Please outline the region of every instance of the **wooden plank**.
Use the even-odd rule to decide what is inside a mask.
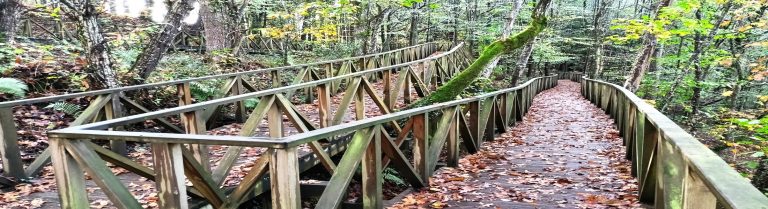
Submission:
[[[688,209],[713,209],[718,208],[717,203],[717,199],[713,193],[709,189],[704,182],[698,175],[693,172],[688,172],[688,175],[684,182],[685,182],[685,186],[684,190],[685,194],[684,199],[685,200],[683,208]]]
[[[291,83],[291,85],[296,85],[301,83],[307,75],[309,69],[307,68],[302,68],[304,69],[299,70],[298,74],[296,74],[296,75]],[[286,97],[291,98],[294,94],[297,91],[295,90],[289,90],[289,91],[285,93]]]
[[[81,209],[90,208],[89,202],[86,193],[85,179],[82,168],[68,152],[66,148],[67,141],[64,139],[53,137],[49,137],[50,146],[52,149],[52,155],[53,169],[59,193],[60,207],[62,208],[75,209]]]
[[[245,109],[246,108],[243,100],[239,101],[234,102],[234,108],[235,120],[239,122],[245,122],[246,118],[245,116],[247,113]],[[229,95],[240,95],[244,93],[245,91],[243,84],[244,83],[241,76],[235,76],[233,84],[229,93]]]
[[[394,101],[391,97],[392,97],[392,70],[387,70],[383,71],[383,80],[382,82],[383,84],[384,100],[388,109],[393,109],[395,104],[391,102]]]
[[[411,79],[411,74],[407,72],[410,68],[410,65],[408,68],[407,66],[405,71],[401,71],[400,74],[404,74],[405,79],[404,83],[401,87],[403,91],[403,99],[405,104],[409,104],[412,102],[411,95],[411,88],[412,84]]]
[[[682,208],[684,199],[684,179],[688,174],[688,167],[685,162],[682,155],[678,149],[667,140],[663,140],[660,136],[657,158],[657,186],[655,206],[663,205],[663,208]],[[658,201],[660,197],[662,201]]]
[[[329,181],[329,185],[324,191],[316,205],[315,208],[321,209],[330,208],[339,208],[346,197],[347,188],[358,167],[365,152],[373,137],[373,128],[366,128],[354,133],[353,138],[347,146],[348,146],[347,150],[338,165],[336,170]]]
[[[267,153],[270,159],[269,164],[271,187],[271,191],[272,209],[294,209],[302,207],[300,198],[299,183],[299,173],[298,152],[297,147],[289,147],[291,148],[279,149],[273,149],[272,152]]]
[[[419,176],[423,179],[428,179],[431,174],[429,163],[428,146],[429,138],[428,140],[429,130],[428,113],[411,116],[413,117],[413,159],[415,168],[421,176]]]
[[[356,120],[361,120],[365,118],[366,108],[366,106],[364,100],[365,93],[361,85],[356,85],[358,86],[351,86],[351,88],[359,88],[356,90],[355,97],[355,116]],[[362,79],[365,79],[365,77],[360,77],[360,82],[358,83],[362,83]],[[338,108],[342,108],[346,106],[341,106]]]
[[[363,207],[373,209],[383,208],[383,200],[382,185],[383,181],[381,155],[382,157],[381,148],[382,134],[381,125],[374,127],[374,137],[367,147],[363,156],[362,163],[362,182],[363,187],[362,189]]]
[[[205,134],[206,128],[206,121],[205,123],[201,114],[205,114],[200,111],[191,111],[187,112],[180,113],[180,120],[186,134]],[[193,100],[191,92],[191,84],[188,82],[177,85],[178,106],[193,105]],[[210,170],[209,159],[209,152],[206,145],[200,144],[190,144],[189,147],[195,157],[202,163],[206,170]]]
[[[144,177],[150,180],[154,180],[155,176],[155,172],[151,169],[145,166],[133,161],[131,159],[95,144],[91,142],[87,142],[89,149],[93,150],[105,161],[113,164],[117,166],[125,169],[140,176]]]
[[[367,79],[363,78],[361,84],[363,88],[367,93],[377,107],[381,110],[383,114],[390,114],[391,110],[385,103],[376,93],[370,82]],[[401,131],[400,127],[397,123],[396,121],[391,121],[392,127],[394,127],[398,133]]]
[[[20,152],[18,145],[18,137],[16,132],[17,130],[14,120],[14,115],[11,107],[2,107],[0,110],[0,160],[2,163],[4,170],[4,174],[8,177],[12,177],[17,180],[24,179],[28,176],[25,174]]]
[[[460,157],[458,129],[458,124],[459,116],[458,116],[461,111],[455,111],[453,114],[453,121],[449,124],[448,133],[448,138],[447,161],[447,165],[451,167],[458,167],[458,162]]]
[[[71,155],[85,171],[90,175],[92,180],[99,186],[101,191],[107,196],[115,207],[125,209],[141,208],[141,206],[131,193],[126,186],[122,184],[118,178],[112,172],[94,151],[91,150],[86,141],[78,140],[72,140],[67,142],[67,150],[71,153],[77,153]],[[86,196],[84,192],[76,195]]]
[[[429,166],[430,176],[431,176],[436,167],[438,159],[440,158],[440,154],[446,141],[448,141],[450,126],[454,121],[457,110],[456,106],[447,108],[442,111],[442,116],[437,121],[435,129],[435,133],[431,136],[430,141],[429,147],[427,155],[429,159]]]
[[[157,185],[158,193],[158,204],[159,208],[163,208],[184,209],[188,208],[186,186],[184,178],[183,149],[183,144],[152,143],[153,160],[153,164],[156,175],[155,181]]]

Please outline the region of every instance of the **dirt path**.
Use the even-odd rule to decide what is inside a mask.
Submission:
[[[430,187],[409,195],[391,208],[592,208],[628,208],[643,207],[637,203],[636,182],[630,174],[630,162],[624,159],[622,141],[609,116],[579,95],[580,84],[568,81],[559,81],[559,85],[536,96],[529,113],[523,121],[493,141],[485,143],[481,152],[463,157],[458,168],[441,168],[430,180]]]

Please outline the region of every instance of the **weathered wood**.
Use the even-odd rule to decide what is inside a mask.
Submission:
[[[61,208],[70,209],[84,209],[90,207],[88,199],[86,195],[85,179],[82,168],[68,152],[66,148],[68,142],[64,139],[53,137],[49,137],[50,146],[52,149],[52,160],[57,186]]]
[[[402,152],[398,149],[399,145],[387,138],[381,140],[381,148],[386,157],[385,160],[391,160],[393,166],[397,170],[399,174],[404,176],[405,178],[413,187],[418,188],[426,186],[427,184],[424,179],[421,178],[419,173],[409,164],[408,160]],[[387,162],[382,163],[382,168],[386,168],[388,164]],[[386,133],[382,133],[382,135],[386,135]]]
[[[272,152],[267,153],[270,159],[269,163],[271,187],[271,196],[273,209],[290,209],[301,208],[301,204],[299,186],[299,179],[298,152],[297,147],[290,147],[292,148],[278,149],[273,149]]]
[[[158,204],[159,208],[184,209],[188,208],[186,185],[184,179],[183,145],[179,144],[156,143],[152,143],[153,163],[154,169],[156,173],[156,177],[155,181],[157,185],[159,199]]]
[[[120,97],[121,101],[125,107],[136,111],[140,113],[146,113],[151,112],[150,110],[133,100],[121,95]],[[184,130],[179,127],[178,126],[171,123],[167,120],[163,118],[154,118],[156,119],[152,119],[159,124],[167,129],[177,133],[184,133]]]
[[[698,175],[693,172],[688,172],[688,175],[685,180],[685,187],[684,191],[685,193],[684,200],[685,200],[683,208],[688,209],[712,209],[719,208],[717,204],[717,199],[714,195],[709,189],[706,184]]]
[[[364,154],[366,149],[372,140],[373,136],[373,128],[366,128],[355,133],[349,144],[346,152],[338,164],[337,168],[329,181],[329,185],[324,191],[316,205],[315,208],[321,209],[330,208],[339,208],[343,201],[349,184]]]
[[[454,122],[457,109],[456,107],[450,107],[442,110],[442,116],[438,120],[435,127],[435,133],[431,136],[427,154],[428,158],[428,167],[429,175],[431,176],[436,167],[438,159],[440,158],[440,154],[446,141],[448,141],[448,137],[450,130],[450,125]]]
[[[225,197],[222,191],[218,187],[217,183],[213,181],[206,167],[204,167],[193,154],[186,149],[182,150],[183,159],[184,173],[187,178],[192,184],[195,189],[215,208],[219,208],[224,203]]]
[[[448,133],[448,139],[447,161],[447,165],[451,167],[458,167],[458,163],[460,155],[458,128],[459,119],[459,115],[461,111],[455,111],[453,114],[453,121],[449,124]]]
[[[23,164],[18,144],[18,137],[16,131],[17,130],[15,124],[13,110],[9,107],[2,107],[0,110],[0,161],[2,161],[3,168],[5,176],[16,178],[16,180],[23,179],[27,177],[24,171]]]
[[[349,106],[354,98],[357,97],[357,92],[360,88],[359,89],[360,78],[355,78],[352,82],[347,88],[341,102],[340,102],[337,110],[334,115],[332,122],[333,125],[337,125],[341,123],[345,116]]]
[[[363,187],[362,191],[363,195],[363,204],[364,208],[376,209],[383,208],[383,200],[382,185],[383,181],[381,163],[381,141],[386,139],[382,139],[381,127],[377,125],[374,129],[374,137],[367,147],[363,156],[362,163],[362,183]]]
[[[134,161],[124,156],[102,147],[91,142],[87,142],[89,148],[96,152],[104,161],[111,163],[117,166],[125,169],[140,176],[144,177],[150,180],[154,180],[155,176],[155,172],[149,168]]]
[[[234,103],[234,108],[235,120],[239,122],[245,122],[247,113],[245,109],[245,105],[243,101],[238,101]],[[243,84],[244,83],[241,76],[236,76],[233,81],[233,84],[230,91],[229,95],[239,95],[244,93],[245,92],[245,88]]]
[[[283,110],[283,114],[287,115],[290,122],[302,133],[310,131],[305,124],[301,121],[296,113],[292,107],[293,105],[285,98],[281,95],[277,95],[277,100],[281,110]],[[313,152],[321,162],[326,169],[329,173],[333,173],[336,167],[335,163],[332,160],[321,144],[316,141],[313,141],[308,143]]]
[[[327,84],[318,85],[316,89],[318,97],[318,112],[320,120],[320,127],[327,127],[331,125],[332,119],[331,117],[330,90]]]
[[[246,201],[245,197],[258,184],[259,184],[266,173],[268,169],[269,157],[265,156],[260,156],[254,163],[250,170],[233,191],[230,195],[230,201],[225,204],[222,208],[237,208],[242,202]],[[273,150],[268,150],[264,153],[269,153]]]
[[[104,106],[104,112],[107,120],[118,118],[123,116],[123,108],[119,96],[114,95],[109,98],[109,102]],[[127,149],[126,142],[121,140],[110,140],[110,146],[113,151],[123,156],[127,156]],[[115,128],[111,128],[108,130],[121,130],[123,127],[116,127]]]
[[[100,159],[96,153],[91,150],[86,141],[78,140],[72,140],[67,143],[67,149],[72,156],[85,171],[90,175],[92,180],[97,184],[104,193],[117,208],[126,209],[141,208],[141,206],[128,189],[120,181],[105,164],[105,162]],[[84,192],[76,195],[86,196]]]
[[[459,125],[458,130],[462,140],[462,144],[466,145],[464,147],[467,151],[468,152],[472,154],[476,153],[479,149],[479,145],[474,137],[472,132],[471,125],[467,121],[465,118],[464,114],[462,114],[460,110],[457,114],[458,114],[458,121]]]
[[[428,113],[423,114],[419,114],[413,116],[413,159],[415,168],[421,176],[419,176],[423,179],[428,179],[431,173],[429,164],[428,145],[429,140],[428,138],[429,132],[429,128]]]
[[[202,111],[192,111],[190,112],[184,112],[180,114],[180,119],[186,134],[205,134],[206,130],[206,124],[203,119]],[[198,161],[202,163],[206,170],[210,170],[209,159],[209,153],[206,145],[198,144],[190,144],[189,146],[191,151]],[[193,102],[190,83],[185,83],[177,85],[177,94],[179,98],[178,105],[180,106],[191,105]]]
[[[383,84],[384,100],[388,109],[392,109],[395,107],[393,101],[394,101],[392,97],[392,70],[386,70],[384,71],[383,72]]]

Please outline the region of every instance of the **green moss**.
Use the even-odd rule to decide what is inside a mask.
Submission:
[[[457,76],[450,80],[430,95],[417,101],[407,108],[419,107],[437,103],[445,102],[454,100],[464,89],[471,85],[473,81],[477,79],[481,74],[484,68],[496,57],[521,47],[536,37],[546,26],[546,18],[542,17],[534,20],[528,28],[515,35],[508,38],[495,41],[489,45],[483,50],[478,58],[466,69],[460,72]]]

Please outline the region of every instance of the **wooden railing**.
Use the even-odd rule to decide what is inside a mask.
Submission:
[[[615,121],[626,146],[626,158],[632,160],[632,172],[637,178],[639,186],[640,201],[651,204],[657,208],[689,208],[693,209],[720,208],[757,209],[768,208],[768,198],[711,150],[664,115],[631,92],[620,86],[601,81],[574,76],[570,76],[572,80],[580,82],[582,86],[582,95],[609,114]]]
[[[304,83],[325,78],[331,78],[377,68],[424,60],[438,50],[445,50],[449,47],[439,45],[435,43],[429,43],[380,53],[335,60],[306,64],[208,76],[194,78],[100,90],[45,97],[3,102],[0,102],[0,160],[3,164],[4,175],[19,180],[35,175],[50,161],[51,149],[47,149],[37,156],[33,162],[25,168],[21,158],[12,108],[23,105],[41,104],[77,98],[92,97],[90,103],[74,121],[69,124],[70,127],[103,120],[124,117],[132,113],[139,114],[153,111],[128,97],[125,93],[135,93],[143,91],[176,91],[178,95],[178,102],[179,106],[189,105],[195,103],[190,91],[192,84],[214,80],[220,80],[224,85],[218,90],[218,94],[223,97],[243,94],[248,91],[255,92],[262,89],[252,84],[251,79],[257,79],[268,78],[264,82],[272,84],[268,88]],[[164,118],[153,118],[158,124],[166,129],[179,133],[188,133],[185,129],[173,124]],[[431,65],[440,65],[443,69],[447,69],[446,65],[457,60],[456,56],[452,55],[429,59]],[[198,118],[209,123],[216,119],[221,107],[217,106],[201,113]],[[284,96],[289,99],[293,95],[301,93],[305,94],[306,100],[311,101],[313,95],[311,89],[294,88]],[[347,80],[333,82],[327,86],[329,96],[342,90],[342,86]],[[238,120],[244,120],[246,116],[243,101],[236,101],[235,115]],[[121,141],[112,141],[111,149],[121,155],[125,155],[125,143]],[[281,81],[281,75],[294,75],[298,75],[291,81]],[[468,56],[465,51],[461,50],[461,56]]]
[[[453,56],[443,65],[436,63],[444,56],[466,54],[455,48],[443,56],[437,56],[425,61],[412,62],[284,87],[238,95],[199,103],[48,132],[54,151],[53,160],[63,208],[88,208],[83,174],[84,170],[118,208],[134,208],[139,206],[137,200],[105,165],[106,161],[156,182],[160,208],[188,208],[188,195],[203,200],[215,208],[235,208],[255,195],[271,189],[272,208],[300,208],[300,193],[299,173],[320,163],[332,176],[317,203],[317,208],[333,208],[340,205],[348,185],[358,166],[363,168],[363,206],[371,208],[381,208],[381,170],[391,163],[415,187],[422,187],[435,168],[443,147],[448,149],[448,165],[457,165],[459,145],[470,152],[476,152],[483,140],[491,140],[496,132],[502,132],[526,113],[535,94],[556,84],[556,76],[537,78],[517,87],[460,100],[392,113],[388,102],[410,87],[426,89],[422,84],[439,84],[438,80],[445,79],[441,74],[453,74],[469,64],[465,56]],[[261,100],[246,121],[239,136],[218,136],[186,134],[107,131],[108,129],[174,114],[186,115],[188,129],[199,127],[200,121],[189,119],[212,107],[244,100],[257,97]],[[351,78],[340,108],[347,106],[350,100],[356,100],[354,108],[357,121],[341,124],[337,119],[339,114],[345,114],[346,107],[331,114],[327,101],[319,97],[318,104],[321,126],[315,127],[283,94],[291,90],[314,87],[319,95],[325,95],[332,83]],[[91,139],[122,140],[152,143],[153,163],[152,169],[91,143]],[[222,183],[242,147],[262,147],[270,149],[256,160],[237,186],[225,188]],[[371,90],[368,78],[381,73],[383,77],[392,76],[393,71],[398,71],[398,82],[383,86],[390,100],[378,98]],[[216,168],[210,168],[208,159],[195,149],[203,150],[206,145],[230,145],[228,152]],[[366,106],[359,105],[366,92],[382,112],[381,116],[365,118]],[[410,163],[399,148],[409,138],[413,138],[414,163]],[[253,137],[253,130],[265,117],[268,122],[269,136]],[[286,135],[282,121],[284,116],[302,134]],[[414,64],[431,67],[421,73],[413,73],[409,68]],[[346,150],[338,164],[329,157]],[[312,149],[308,155],[301,154],[298,147],[305,145]],[[188,188],[185,183],[185,178],[193,184]]]

